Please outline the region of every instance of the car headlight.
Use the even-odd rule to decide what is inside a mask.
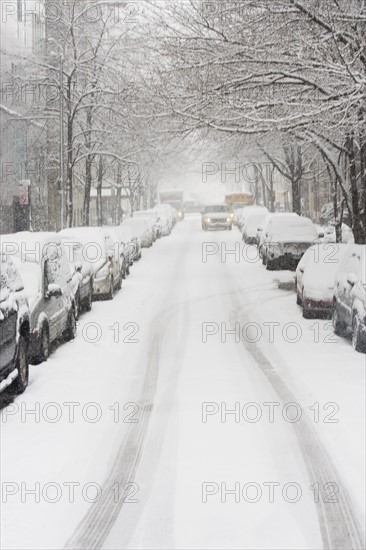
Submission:
[[[205,221],[208,222],[212,221],[211,220],[208,216]]]
[[[103,278],[108,276],[109,274],[109,266],[110,265],[106,264],[103,266],[97,271],[96,276],[98,278]]]
[[[230,222],[231,220],[231,219],[229,216],[227,219],[227,222]]]

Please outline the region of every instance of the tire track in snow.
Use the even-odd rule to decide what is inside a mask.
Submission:
[[[309,476],[310,484],[319,483],[321,487],[330,482],[337,483],[340,489],[337,495],[338,503],[323,503],[323,495],[320,495],[319,501],[316,506],[324,550],[363,550],[365,546],[364,534],[361,526],[350,495],[330,455],[323,444],[318,434],[312,425],[310,419],[303,414],[299,421],[292,424]],[[291,392],[285,382],[273,367],[270,361],[257,344],[250,343],[241,337],[242,343],[249,352],[277,394],[282,403],[297,402],[295,395]],[[237,293],[229,293],[232,301],[233,310],[229,320],[232,326],[241,321],[245,323],[252,321],[248,308],[248,304],[242,305],[242,296]],[[281,298],[281,296],[259,300],[255,304],[256,310],[262,303]],[[237,304],[241,305],[240,310]]]
[[[118,482],[119,487],[123,487],[128,483],[132,483],[135,479],[137,470],[142,457],[142,453],[154,404],[154,399],[158,379],[160,358],[164,336],[172,317],[176,315],[180,307],[184,307],[187,302],[180,302],[167,308],[156,315],[151,324],[151,331],[148,345],[145,354],[147,365],[141,396],[139,400],[139,422],[130,426],[127,435],[122,442],[113,465],[102,487],[101,497],[96,503],[92,504],[64,546],[68,550],[87,550],[98,549],[102,547],[123,507],[125,495],[120,495],[116,502],[115,493],[111,488]],[[182,270],[182,265],[178,261],[172,274],[171,283],[167,293],[168,297],[174,294],[170,292],[173,287],[176,291],[176,282]],[[184,257],[184,253],[187,245],[185,242],[180,258]]]

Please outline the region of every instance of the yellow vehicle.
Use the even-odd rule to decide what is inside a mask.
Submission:
[[[254,195],[250,192],[246,192],[244,193],[233,193],[225,195],[225,202],[232,211],[247,206],[254,204]]]
[[[234,215],[234,211],[254,204],[254,195],[249,191],[244,193],[233,193],[225,195],[225,202],[228,206],[230,213],[230,217],[234,224],[234,225],[238,225],[236,224]]]

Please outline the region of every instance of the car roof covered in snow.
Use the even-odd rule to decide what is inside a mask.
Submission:
[[[1,247],[1,251],[11,256],[21,257],[23,262],[31,262],[40,263],[43,256],[46,253],[53,256],[56,248],[62,244],[61,239],[57,233],[53,232],[28,232],[19,232],[11,234],[1,235],[0,239]],[[54,249],[52,249],[52,245],[56,245]]]

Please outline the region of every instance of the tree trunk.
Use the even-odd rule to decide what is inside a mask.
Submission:
[[[348,151],[349,165],[350,189],[352,209],[353,219],[353,226],[352,226],[354,238],[356,244],[365,244],[365,234],[363,228],[361,211],[360,206],[359,193],[357,185],[357,176],[356,157],[354,147],[354,134],[352,133],[347,136],[346,143],[347,153]]]
[[[67,182],[66,197],[67,223],[67,227],[72,227],[73,221],[73,189],[72,185],[73,175],[73,134],[72,121],[70,117],[68,117],[67,132]]]
[[[99,158],[98,172],[97,189],[97,222],[98,226],[102,226],[103,224],[103,216],[102,193],[103,171],[103,159],[101,155]]]
[[[86,174],[85,181],[84,197],[83,212],[83,225],[87,227],[90,223],[90,197],[91,193],[92,173],[92,169],[93,155],[89,154],[86,158],[85,165]],[[87,124],[88,130],[85,145],[88,152],[91,148],[91,139],[92,117],[92,113],[91,108],[89,108],[86,115],[87,117]]]

